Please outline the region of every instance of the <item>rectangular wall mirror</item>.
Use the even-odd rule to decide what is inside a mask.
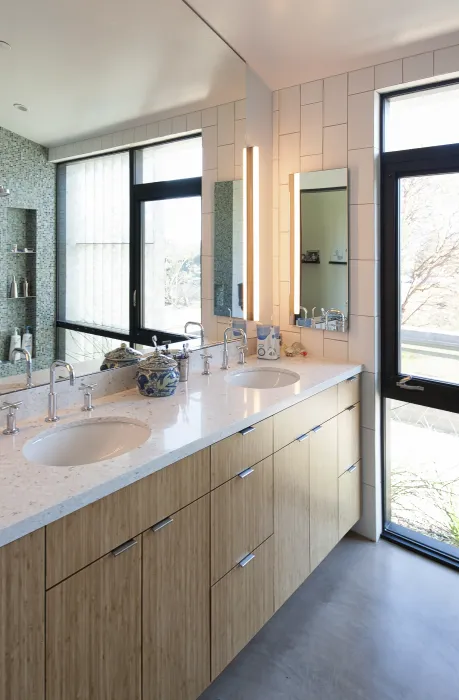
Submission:
[[[290,308],[292,323],[316,329],[343,332],[348,328],[349,278],[348,267],[348,169],[333,170],[293,174],[290,179],[291,215],[291,275]]]

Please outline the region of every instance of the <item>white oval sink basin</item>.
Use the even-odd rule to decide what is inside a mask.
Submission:
[[[227,375],[226,381],[235,386],[258,389],[268,389],[279,388],[291,385],[298,381],[300,377],[298,373],[288,370],[268,367],[266,368],[251,368],[243,370],[236,370]]]
[[[89,420],[74,424],[64,425],[45,431],[27,442],[23,448],[23,453],[27,460],[44,465],[69,467],[90,464],[114,458],[140,446],[148,439],[151,433],[150,429],[142,423],[136,421],[113,418],[107,419]]]

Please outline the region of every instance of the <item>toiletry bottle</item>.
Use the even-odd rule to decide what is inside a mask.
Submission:
[[[33,341],[33,337],[32,333],[31,328],[30,326],[26,326],[24,332],[22,336],[22,340],[21,347],[25,350],[27,350],[30,354],[32,357]]]
[[[13,358],[13,350],[21,347],[21,337],[18,328],[15,328],[10,340],[9,361],[12,362],[17,362],[19,358],[17,353],[15,353]]]
[[[25,297],[29,297],[29,283],[27,279],[28,278],[24,278],[22,285],[22,296]]]
[[[10,290],[10,298],[17,298],[18,296],[18,288],[16,278],[13,274],[13,279],[11,283]]]

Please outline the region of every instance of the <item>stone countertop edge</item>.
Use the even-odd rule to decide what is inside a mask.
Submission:
[[[283,358],[282,362],[270,363],[263,361],[249,361],[245,368],[250,369],[256,368],[287,369],[301,371],[308,362],[309,368],[316,363],[321,367],[330,365],[339,370],[316,384],[310,385],[298,393],[287,395],[246,416],[234,419],[230,414],[227,425],[190,440],[176,448],[157,455],[142,465],[132,467],[96,485],[83,488],[61,500],[57,497],[56,502],[44,508],[30,500],[28,506],[38,505],[34,513],[21,515],[21,510],[27,511],[27,507],[12,509],[10,503],[8,509],[11,523],[3,522],[1,489],[0,492],[0,547],[6,545],[127,486],[242,430],[335,385],[363,371],[363,365],[359,364],[330,362],[309,357],[306,361],[299,358]],[[116,398],[125,398],[129,391],[107,397],[98,401],[96,406],[111,405],[116,403]],[[37,467],[47,470],[79,469],[86,470],[103,466],[103,462],[79,467]],[[35,428],[34,435],[30,435],[28,439],[47,429],[46,424],[27,425],[26,429]],[[64,421],[70,417],[75,418],[75,409],[62,412]],[[243,391],[259,391],[267,399],[270,390],[259,390],[243,389]],[[0,479],[4,470],[0,463]],[[230,387],[240,391],[242,387]],[[120,460],[127,455],[122,455],[116,460]],[[120,417],[123,417],[121,404]],[[305,363],[300,369],[299,363]],[[291,389],[291,385],[282,389]]]

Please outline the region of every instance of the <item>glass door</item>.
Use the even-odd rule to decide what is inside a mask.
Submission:
[[[454,145],[385,153],[382,158],[383,211],[382,245],[382,372],[385,480],[385,533],[451,562],[459,560],[459,148]]]

